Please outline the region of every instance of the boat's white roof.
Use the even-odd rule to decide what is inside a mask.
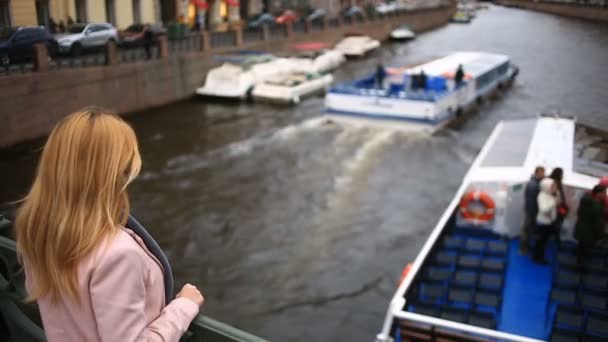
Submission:
[[[448,73],[454,73],[457,69],[459,65],[463,65],[464,72],[472,77],[476,77],[497,66],[509,60],[508,56],[500,54],[476,52],[456,52],[442,58],[408,69],[408,73],[413,74],[420,73],[422,69],[428,75],[440,76],[447,72]]]
[[[581,188],[591,188],[598,182],[598,178],[574,171],[574,147],[575,121],[571,119],[544,117],[536,119],[506,121],[499,123],[470,170],[466,178],[466,182],[525,182],[530,176],[536,166],[544,166],[548,171],[560,166],[564,171],[564,184]]]

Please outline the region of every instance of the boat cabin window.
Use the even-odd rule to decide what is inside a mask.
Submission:
[[[536,125],[537,120],[522,120],[520,121],[506,122],[480,165],[483,167],[520,167],[524,165]]]
[[[601,177],[608,174],[608,132],[581,124],[577,124],[575,133],[574,154],[574,170],[577,172],[597,177]]]
[[[497,67],[490,70],[479,76],[476,81],[476,88],[479,89],[483,88],[494,81],[501,76],[507,71],[509,66],[509,62],[505,62]]]

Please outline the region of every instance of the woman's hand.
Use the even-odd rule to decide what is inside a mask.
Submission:
[[[194,286],[190,284],[187,284],[182,287],[181,291],[177,294],[176,298],[180,298],[183,297],[188,299],[192,301],[199,306],[203,305],[204,299],[204,298],[200,291]]]

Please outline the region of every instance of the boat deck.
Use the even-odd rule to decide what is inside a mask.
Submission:
[[[558,247],[552,240],[547,248],[546,258],[551,261],[549,265],[543,266],[532,263],[530,257],[518,254],[519,240],[504,238],[487,230],[476,228],[452,228],[446,231],[437,243],[431,255],[426,261],[406,296],[406,311],[514,334],[540,340],[563,341],[608,341],[608,249],[602,248],[595,249],[587,272],[583,272],[576,266],[575,245],[570,242],[562,242]],[[396,336],[405,338],[436,339],[436,331],[431,331],[420,326],[413,327],[401,324],[396,327]]]

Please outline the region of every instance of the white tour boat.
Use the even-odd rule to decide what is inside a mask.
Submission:
[[[416,35],[412,29],[408,26],[406,25],[402,25],[392,30],[390,34],[390,38],[393,40],[409,40],[413,39],[417,36]]]
[[[506,86],[516,77],[518,70],[505,55],[475,52],[458,52],[422,65],[410,68],[382,68],[385,77],[377,77],[378,72],[367,77],[336,85],[327,94],[325,104],[325,114],[333,120],[356,124],[377,125],[400,129],[426,131],[432,132],[442,127],[472,107],[498,88]],[[464,78],[459,85],[455,85],[454,76],[460,64],[463,68]],[[426,82],[421,81],[421,71],[425,73]],[[377,84],[381,78],[383,84]]]
[[[254,99],[282,103],[290,103],[295,104],[299,103],[302,98],[309,95],[326,92],[333,81],[332,74],[304,73],[292,73],[274,76],[258,84],[253,88],[252,95]]]
[[[590,248],[584,263],[578,264],[573,234],[580,198],[597,184],[608,168],[607,158],[589,159],[586,152],[590,147],[600,148],[605,157],[608,152],[608,134],[578,124],[572,119],[553,117],[541,117],[529,119],[503,121],[496,126],[465,176],[462,183],[413,263],[403,270],[400,283],[389,305],[382,329],[376,336],[376,342],[425,341],[499,341],[526,342],[555,341],[608,341],[608,248],[600,241]],[[564,198],[570,207],[562,226],[560,240],[549,241],[544,256],[548,264],[533,262],[531,256],[519,254],[519,236],[524,218],[524,187],[537,166],[545,167],[547,174],[558,167],[563,169]]]
[[[347,37],[342,40],[337,44],[336,43],[335,49],[339,51],[348,57],[360,57],[365,55],[379,48],[380,46],[380,42],[371,38],[367,36],[361,36],[357,35]]]

